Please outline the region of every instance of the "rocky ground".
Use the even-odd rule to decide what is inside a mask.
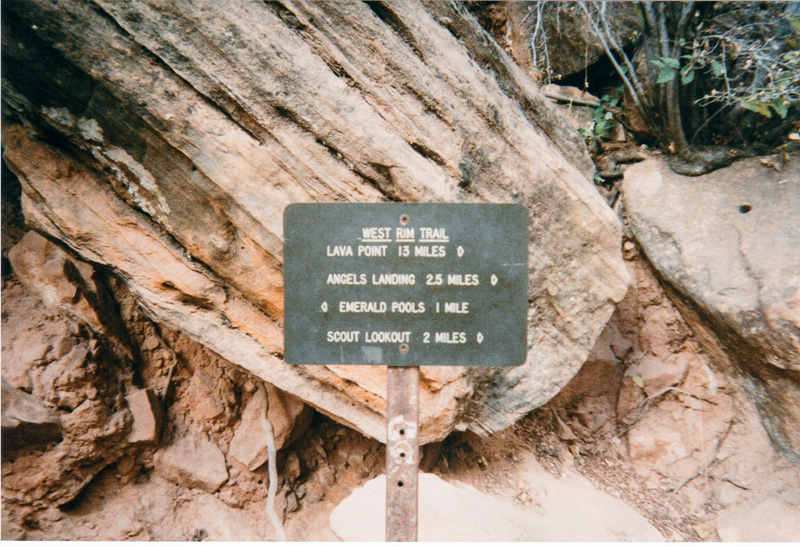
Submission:
[[[574,540],[648,540],[648,530],[629,516],[622,518],[610,501],[596,496],[601,492],[631,506],[668,541],[715,541],[793,540],[800,536],[800,482],[796,466],[774,448],[759,421],[758,414],[744,391],[729,378],[730,371],[721,370],[703,349],[632,242],[625,242],[626,259],[635,282],[580,373],[555,399],[500,434],[485,439],[469,434],[455,435],[439,446],[429,447],[423,464],[446,480],[467,483],[482,492],[544,516],[549,526],[538,523],[538,530],[517,538]],[[599,531],[584,523],[595,535],[589,538],[574,522],[579,513],[606,523]],[[474,521],[481,522],[482,509],[474,506]]]
[[[633,242],[625,241],[624,254],[634,283],[579,374],[552,401],[502,432],[484,440],[471,432],[451,434],[445,441],[424,446],[421,468],[450,483],[435,482],[436,488],[456,488],[455,492],[422,489],[422,501],[456,495],[469,524],[448,532],[448,515],[429,508],[420,528],[464,539],[515,533],[510,539],[583,539],[646,540],[661,536],[669,541],[794,539],[800,534],[800,479],[795,465],[773,448],[745,391],[705,352]],[[13,274],[3,278],[3,539],[146,540],[275,540],[277,536],[264,511],[268,482],[266,457],[253,416],[265,410],[260,381],[175,331],[150,322],[117,281],[106,279],[142,368],[134,369],[121,349],[101,346],[90,324],[74,312],[75,305],[48,306]],[[363,486],[383,472],[383,446],[269,388],[270,415],[279,439],[277,512],[283,516],[287,539],[296,541],[351,539],[348,518],[365,534],[377,521],[370,514],[383,506],[380,493],[360,492]],[[8,405],[19,393],[9,397],[6,390],[32,394],[65,416],[43,445],[6,444]],[[164,415],[161,435],[154,429],[163,403]],[[575,528],[575,516],[583,514],[584,527]],[[330,516],[341,503],[333,528]]]

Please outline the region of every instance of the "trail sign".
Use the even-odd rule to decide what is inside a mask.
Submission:
[[[418,516],[419,410],[419,365],[516,366],[526,361],[528,212],[522,205],[472,204],[387,203],[379,204],[291,204],[284,212],[284,305],[285,361],[294,364],[388,364],[386,459],[387,492],[386,541],[416,541]]]
[[[517,366],[526,359],[528,221],[526,208],[517,204],[350,203],[290,204],[284,213],[285,361],[295,364],[383,364],[395,366],[442,365],[493,366]]]

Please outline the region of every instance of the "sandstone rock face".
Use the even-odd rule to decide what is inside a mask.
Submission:
[[[194,435],[188,435],[178,439],[171,444],[157,452],[154,458],[156,472],[163,477],[190,488],[198,488],[213,494],[224,483],[228,480],[228,472],[226,467],[225,458],[218,446],[212,442]]]
[[[100,319],[81,291],[79,284],[89,285],[89,291],[98,292],[92,280],[93,269],[86,263],[73,260],[60,248],[35,232],[30,231],[9,251],[8,256],[14,270],[19,273],[18,278],[30,293],[39,295],[47,307],[56,307],[65,304],[68,309],[75,309],[80,317],[100,333],[103,329]]]
[[[31,445],[45,444],[59,439],[61,431],[59,415],[53,407],[12,386],[6,379],[2,377],[2,442],[6,449]]]
[[[96,280],[94,268],[85,262],[72,258],[66,251],[37,233],[29,230],[8,252],[8,258],[18,279],[30,293],[38,296],[47,307],[58,308],[85,322],[95,333],[102,336],[114,345],[114,350],[121,359],[131,359],[130,344],[112,298],[104,285]]]
[[[714,331],[705,341],[711,346],[721,345],[727,354],[745,373],[745,385],[760,411],[763,424],[776,446],[795,462],[800,464],[800,224],[796,221],[800,214],[800,166],[790,162],[782,173],[769,169],[754,159],[741,161],[732,166],[701,177],[683,177],[672,173],[663,162],[649,160],[627,169],[624,182],[624,206],[630,228],[650,261],[676,292],[676,301],[699,335],[704,329]],[[675,375],[683,368],[677,355],[669,373]],[[711,354],[719,354],[719,348],[709,347]],[[659,372],[662,384],[668,379]],[[649,367],[654,375],[658,367]]]
[[[421,442],[442,439],[455,428],[490,433],[506,427],[553,396],[575,374],[626,289],[627,277],[619,252],[620,228],[590,181],[592,166],[582,142],[523,73],[458,5],[442,3],[285,3],[104,1],[46,3],[22,0],[4,3],[4,111],[9,114],[3,134],[6,161],[21,180],[26,221],[87,260],[117,274],[155,320],[183,332],[221,356],[336,419],[379,440],[385,437],[385,370],[379,367],[288,366],[282,359],[282,210],[290,203],[308,201],[382,201],[521,202],[530,210],[529,362],[512,370],[422,368]]]
[[[128,362],[116,356],[86,325],[75,310],[65,314],[64,306],[48,307],[36,296],[29,293],[22,284],[3,279],[2,356],[3,402],[3,515],[24,513],[50,505],[59,505],[70,502],[99,471],[118,460],[130,447],[124,440],[131,427],[131,413],[119,404],[122,399],[119,386],[130,383],[132,375]],[[16,432],[36,425],[37,444],[27,434],[21,439],[14,439],[14,433],[7,430],[9,420],[21,422],[12,428]],[[7,433],[12,433],[11,442],[5,443]],[[24,403],[26,411],[21,413],[20,403]]]
[[[235,458],[253,471],[268,461],[268,453],[265,434],[261,421],[262,417],[266,414],[272,426],[276,449],[280,450],[290,438],[297,435],[309,422],[311,417],[310,410],[301,400],[280,391],[269,385],[266,390],[260,388],[245,406],[241,419],[229,447],[228,455]]]

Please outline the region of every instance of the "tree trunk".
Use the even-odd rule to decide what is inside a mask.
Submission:
[[[282,211],[290,202],[376,201],[521,202],[530,210],[529,357],[526,365],[510,370],[423,367],[421,401],[422,443],[442,438],[455,427],[487,432],[500,430],[553,396],[577,371],[628,285],[620,253],[620,225],[590,183],[592,165],[581,139],[549,106],[537,88],[460,6],[446,2],[279,2],[116,0],[3,1],[3,135],[6,161],[23,183],[26,222],[123,279],[153,318],[188,334],[227,359],[372,437],[384,438],[385,370],[373,366],[288,366],[282,359]]]

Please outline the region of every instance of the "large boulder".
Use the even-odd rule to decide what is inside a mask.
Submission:
[[[486,434],[503,429],[556,394],[578,370],[626,289],[628,277],[621,258],[619,224],[590,182],[592,165],[582,141],[533,84],[460,5],[440,2],[352,3],[307,2],[263,3],[228,1],[125,2],[61,0],[53,3],[23,0],[4,2],[4,149],[7,163],[21,180],[26,221],[87,260],[118,274],[154,320],[185,333],[228,360],[339,420],[379,440],[385,437],[385,367],[291,366],[283,362],[282,212],[289,203],[317,201],[379,201],[520,202],[530,210],[529,361],[513,370],[422,367],[421,442],[442,439],[456,427]]]
[[[673,289],[680,308],[713,355],[723,362],[730,360],[744,373],[744,383],[760,412],[763,424],[776,446],[800,465],[800,222],[800,167],[796,162],[787,164],[784,171],[775,171],[755,159],[740,161],[730,167],[699,177],[687,177],[675,174],[660,160],[650,159],[626,170],[623,188],[623,202],[629,226],[650,261]]]

